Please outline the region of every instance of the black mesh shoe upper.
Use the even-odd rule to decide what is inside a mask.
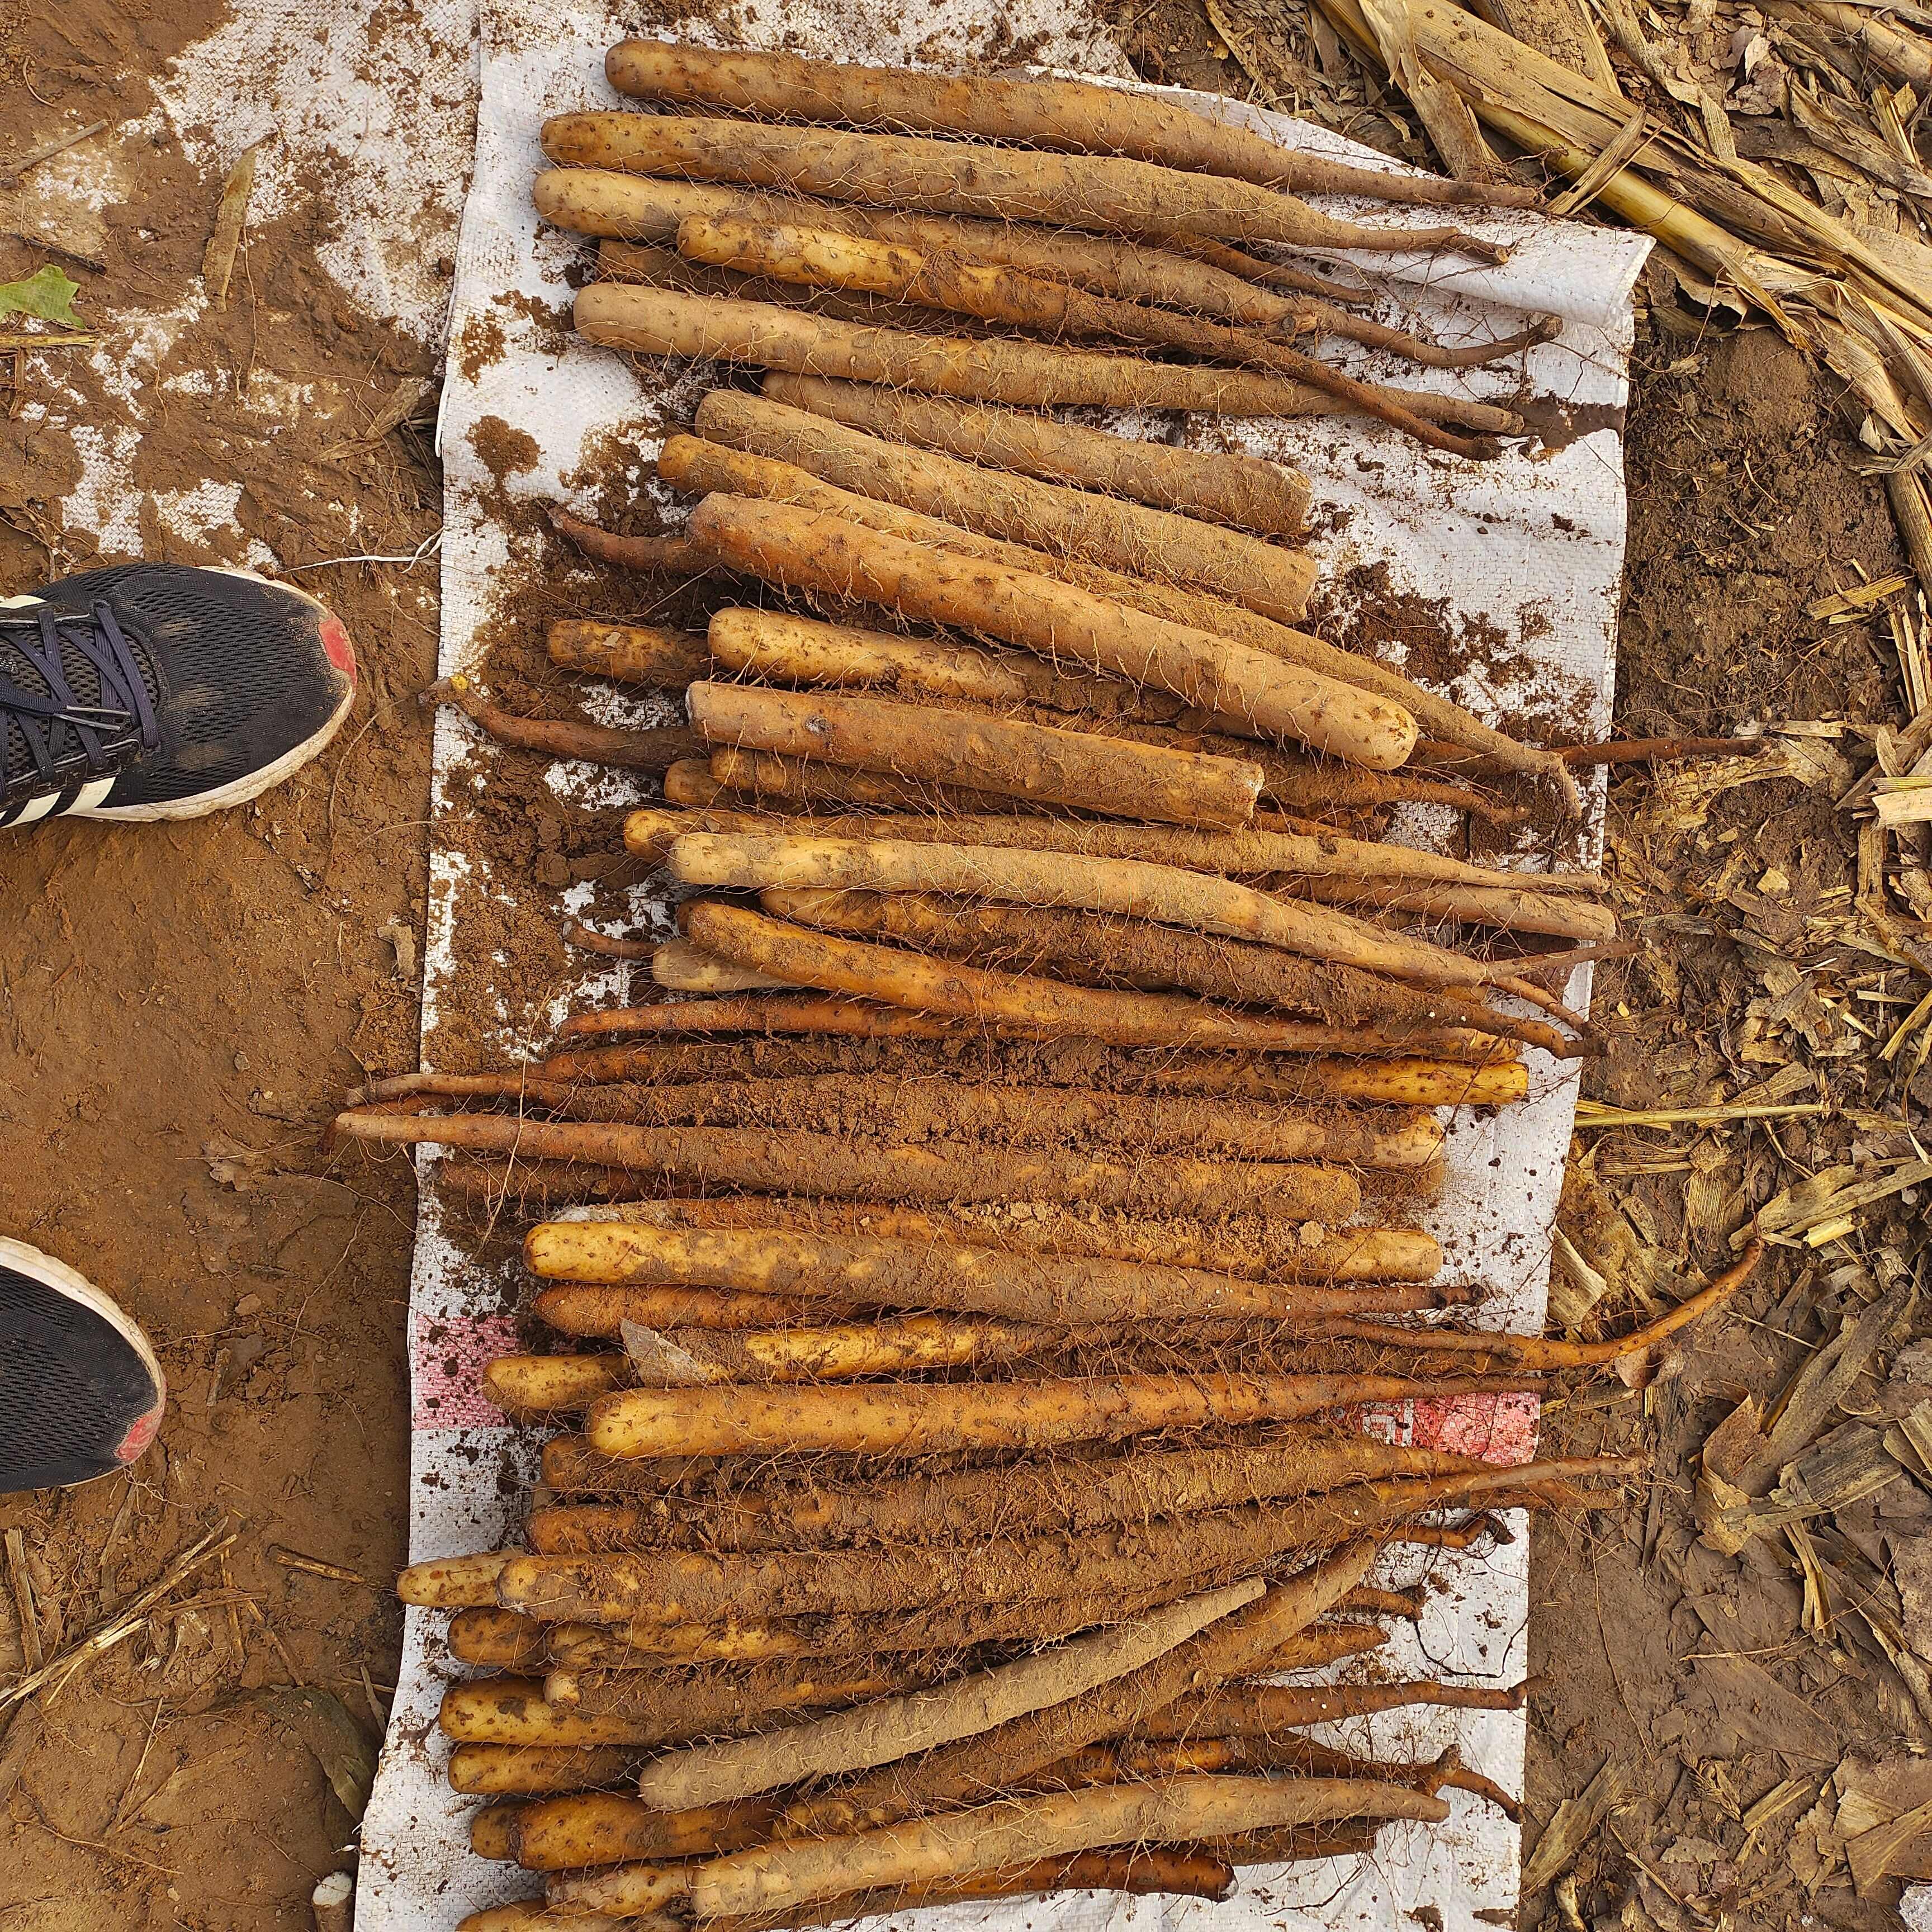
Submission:
[[[0,1261],[0,1493],[82,1481],[125,1466],[152,1440],[165,1390],[130,1338],[96,1307],[59,1292],[34,1275]]]
[[[59,622],[86,623],[104,608],[130,644],[154,710],[154,730],[130,752],[123,747],[119,772],[100,806],[110,810],[176,804],[238,787],[286,760],[329,728],[353,688],[353,655],[340,622],[300,592],[248,575],[181,566],[138,563],[93,571],[46,586],[37,593]],[[35,615],[32,608],[0,616]]]

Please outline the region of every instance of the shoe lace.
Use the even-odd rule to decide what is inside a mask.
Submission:
[[[107,603],[96,599],[87,615],[56,610],[45,604],[22,612],[0,612],[0,789],[12,780],[16,732],[42,782],[53,783],[60,764],[77,744],[90,773],[98,776],[109,768],[109,747],[137,730],[142,750],[151,752],[160,745],[159,727],[132,646]],[[81,703],[68,676],[64,646],[76,651],[96,674],[98,703]],[[17,680],[21,674],[39,681],[40,689]]]

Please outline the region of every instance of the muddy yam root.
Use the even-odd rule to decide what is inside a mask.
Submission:
[[[525,1240],[525,1262],[539,1278],[621,1286],[628,1282],[748,1290],[762,1294],[833,1298],[898,1308],[948,1310],[1066,1328],[1112,1322],[1220,1320],[1318,1321],[1374,1300],[1367,1288],[1261,1281],[1199,1269],[1090,1257],[1026,1254],[995,1248],[818,1234],[800,1229],[666,1228],[641,1223],[602,1221],[540,1223]],[[602,1361],[602,1358],[554,1358],[566,1361]],[[1463,1299],[1466,1292],[1444,1290],[1449,1299]]]
[[[639,98],[708,105],[755,117],[947,134],[1051,151],[1127,157],[1178,170],[1216,175],[1292,192],[1350,194],[1412,205],[1535,206],[1533,190],[1361,169],[1279,145],[1250,130],[1157,98],[1087,82],[944,76],[742,50],[718,50],[654,40],[620,42],[606,57],[606,77],[619,92]]]
[[[1088,734],[870,697],[784,692],[759,687],[703,682],[690,686],[686,700],[693,726],[709,746],[742,746],[1130,818],[1189,826],[1239,827],[1252,819],[1263,775],[1252,763],[1108,739]]]
[[[1194,452],[1162,442],[1148,442],[995,406],[968,406],[872,386],[774,371],[765,377],[763,392],[772,400],[895,442],[937,451],[972,464],[1123,498],[1266,536],[1296,538],[1304,532],[1309,492],[1306,481],[1291,469],[1257,458]]]
[[[1162,578],[1208,590],[1291,622],[1304,614],[1316,572],[1306,554],[1271,544],[1190,518],[962,463],[896,444],[770,399],[714,390],[700,404],[694,424],[700,436],[796,465],[839,487],[1048,553],[1065,550],[1131,574]]]
[[[1043,976],[1004,973],[833,935],[718,901],[687,901],[679,914],[687,934],[706,955],[748,970],[776,986],[801,986],[1044,1037],[1080,1034],[1120,1046],[1340,1054],[1385,1044],[1383,1036],[1355,1034],[1348,1028],[1231,1011],[1185,995],[1084,988]],[[1472,1045],[1469,1034],[1457,1028],[1440,1028],[1408,1036],[1419,1051],[1457,1051]]]
[[[961,1147],[865,1147],[835,1135],[771,1135],[712,1127],[672,1130],[566,1121],[536,1122],[490,1114],[420,1115],[368,1110],[338,1115],[334,1130],[345,1137],[396,1144],[428,1144],[616,1166],[710,1186],[740,1186],[770,1192],[884,1201],[1037,1199],[1075,1201],[1210,1218],[1268,1206],[1294,1219],[1346,1221],[1360,1203],[1358,1184],[1341,1171],[1280,1165],[1273,1170],[1160,1157],[1130,1165],[1045,1150],[1021,1154]]]
[[[590,111],[555,116],[544,124],[542,148],[551,161],[673,178],[731,182],[865,206],[1040,223],[1132,236],[1178,233],[1243,244],[1268,241],[1299,249],[1396,251],[1451,250],[1495,262],[1508,250],[1452,228],[1378,227],[1334,220],[1291,194],[1222,177],[1183,173],[1142,161],[1109,157],[1034,154],[917,136],[790,128],[701,117]]]

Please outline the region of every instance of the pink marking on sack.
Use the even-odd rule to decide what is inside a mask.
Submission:
[[[520,1351],[514,1318],[497,1315],[434,1321],[420,1316],[412,1316],[412,1427],[418,1430],[506,1425],[505,1412],[482,1392],[482,1372],[490,1360]]]
[[[1531,1393],[1520,1392],[1497,1395],[1468,1395],[1438,1400],[1418,1400],[1412,1405],[1412,1442],[1416,1445],[1467,1456],[1505,1466],[1528,1462],[1534,1457],[1539,1419],[1539,1399]]]

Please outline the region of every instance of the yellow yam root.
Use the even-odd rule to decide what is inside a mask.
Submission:
[[[913,1455],[983,1448],[1042,1448],[1082,1440],[1111,1440],[1170,1429],[1306,1419],[1326,1409],[1376,1402],[1540,1387],[1536,1377],[1411,1378],[1378,1376],[1130,1375],[982,1384],[745,1388],[620,1391],[591,1412],[585,1434],[601,1454],[628,1457],[690,1454],[726,1455],[826,1450],[856,1454]]]
[[[566,668],[660,689],[680,690],[692,681],[711,674],[712,662],[705,638],[699,634],[648,626],[617,625],[582,620],[559,620],[550,623],[547,633],[547,650],[550,662]]]

